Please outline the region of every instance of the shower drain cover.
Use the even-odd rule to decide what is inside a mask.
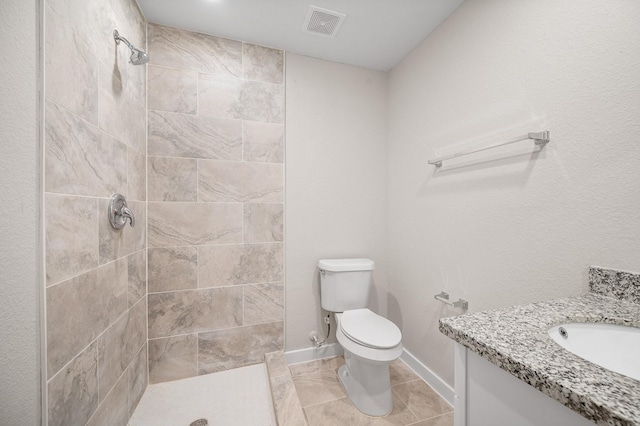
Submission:
[[[190,422],[190,426],[208,426],[208,420],[203,418],[204,419],[200,419],[193,421],[191,424]]]

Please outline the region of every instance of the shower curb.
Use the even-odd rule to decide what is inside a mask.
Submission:
[[[265,354],[264,358],[267,369],[272,399],[278,426],[307,426],[308,424],[295,387],[292,378],[284,352],[278,351]]]

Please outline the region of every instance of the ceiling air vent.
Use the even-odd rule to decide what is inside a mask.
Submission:
[[[309,6],[308,11],[302,31],[325,37],[333,38],[335,37],[346,17],[346,14],[341,13],[325,9],[315,6]]]

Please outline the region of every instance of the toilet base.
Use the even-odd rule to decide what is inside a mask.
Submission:
[[[339,368],[338,373],[338,377],[347,394],[354,405],[357,408],[366,415],[378,417],[387,415],[391,412],[393,408],[390,379],[389,366],[389,362],[380,362],[364,359],[345,350],[345,365]]]

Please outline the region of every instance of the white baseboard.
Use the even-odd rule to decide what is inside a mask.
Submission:
[[[343,349],[338,343],[331,343],[318,348],[314,347],[285,352],[285,356],[288,364],[294,364],[311,361],[318,359],[334,357],[335,356],[343,355]]]
[[[455,393],[453,388],[432,371],[412,354],[403,348],[403,352],[400,358],[402,360],[412,369],[430,386],[443,398],[453,407]]]

